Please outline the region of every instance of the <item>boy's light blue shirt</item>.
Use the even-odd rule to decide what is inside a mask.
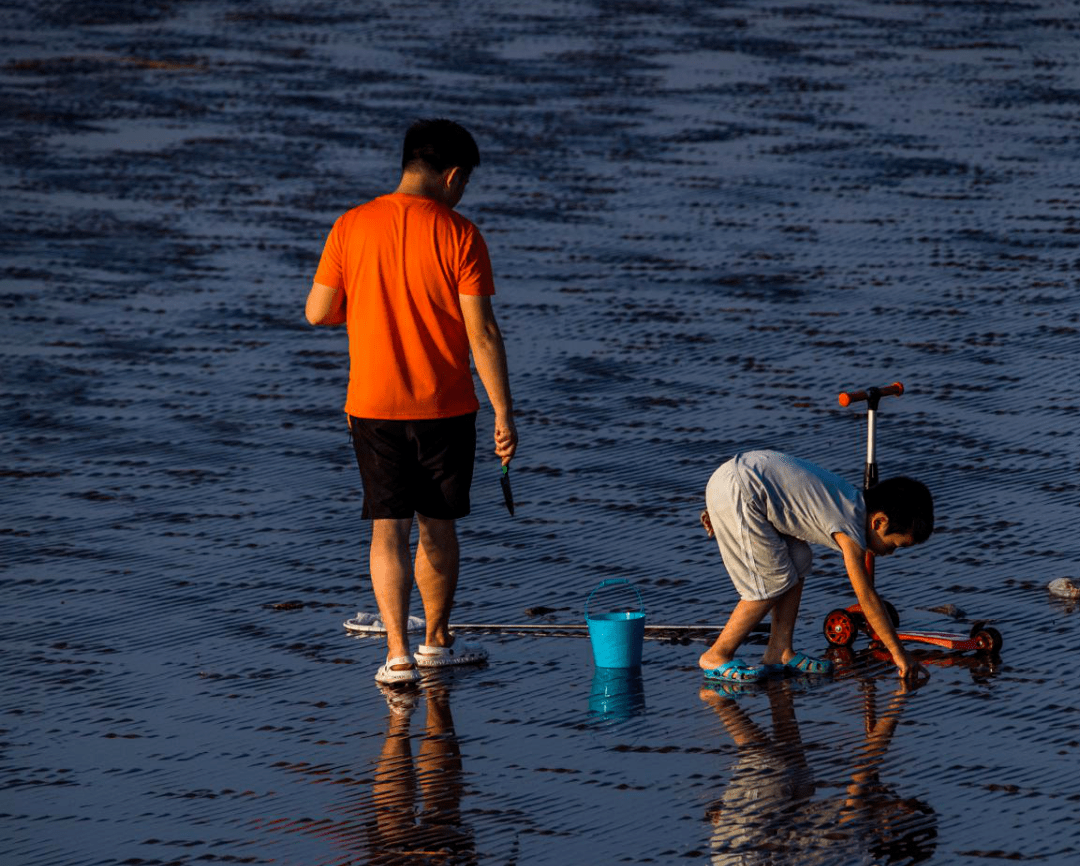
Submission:
[[[820,544],[840,551],[832,533],[842,532],[866,549],[865,526],[866,510],[862,491],[840,477],[811,462],[774,451],[762,450],[741,453],[735,458],[744,470],[744,477],[755,500],[766,507],[765,517],[779,532],[813,544]]]

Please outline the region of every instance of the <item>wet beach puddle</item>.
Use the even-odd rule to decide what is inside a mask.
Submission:
[[[0,850],[18,864],[771,862],[832,863],[1072,863],[1078,855],[1077,604],[1046,592],[1051,579],[1078,578],[1075,369],[1080,198],[1072,169],[1080,110],[1074,25],[1058,3],[638,4],[631,3],[330,4],[61,2],[5,9],[2,353],[4,635]],[[338,213],[393,186],[401,130],[426,115],[454,115],[475,132],[485,158],[460,209],[481,226],[491,248],[523,442],[514,467],[515,518],[503,511],[496,462],[481,448],[464,543],[459,622],[583,621],[584,598],[602,577],[627,577],[641,590],[651,623],[720,622],[734,599],[715,550],[696,525],[706,480],[735,449],[775,446],[861,478],[866,416],[836,404],[839,390],[903,380],[906,394],[881,404],[878,451],[882,475],[911,473],[935,491],[941,526],[928,545],[885,562],[879,582],[906,622],[959,631],[985,619],[1005,636],[999,660],[923,650],[933,677],[906,695],[862,639],[833,681],[773,683],[748,695],[703,690],[695,665],[704,640],[647,640],[640,676],[601,676],[581,635],[487,633],[492,663],[387,699],[372,682],[381,642],[347,636],[340,623],[374,604],[366,576],[358,484],[339,410],[346,380],[344,335],[306,327],[301,309],[325,234]],[[798,625],[803,649],[824,653],[823,616],[852,600],[838,557],[820,550]]]

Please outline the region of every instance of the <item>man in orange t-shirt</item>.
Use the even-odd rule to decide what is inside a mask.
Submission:
[[[405,136],[401,181],[395,191],[352,209],[337,220],[328,238],[305,306],[311,325],[348,325],[350,374],[345,406],[364,489],[363,518],[372,520],[370,567],[373,588],[387,634],[388,658],[375,677],[382,684],[416,682],[420,668],[483,662],[487,651],[455,640],[448,627],[458,576],[459,552],[455,520],[468,514],[478,405],[469,362],[470,352],[495,413],[495,452],[506,466],[515,453],[517,442],[504,346],[491,304],[494,285],[487,247],[477,227],[454,211],[480,158],[474,139],[465,129],[449,120],[415,122]],[[409,598],[414,578],[420,592],[426,616],[426,641],[413,657],[407,635]],[[420,531],[414,569],[411,565],[409,541],[414,515]]]

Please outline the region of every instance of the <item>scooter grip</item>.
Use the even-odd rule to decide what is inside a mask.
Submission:
[[[856,391],[852,392],[840,392],[838,399],[839,403],[843,408],[853,403],[865,401],[870,397],[869,391]],[[890,385],[876,389],[880,396],[901,396],[904,392],[904,385],[899,382],[895,382]]]

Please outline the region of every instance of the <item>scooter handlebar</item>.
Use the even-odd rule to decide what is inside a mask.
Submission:
[[[867,401],[871,395],[871,391],[876,391],[879,396],[901,396],[904,392],[904,386],[899,382],[895,382],[890,385],[883,387],[864,391],[842,392],[838,396],[839,403],[842,407],[846,407],[853,403]]]

